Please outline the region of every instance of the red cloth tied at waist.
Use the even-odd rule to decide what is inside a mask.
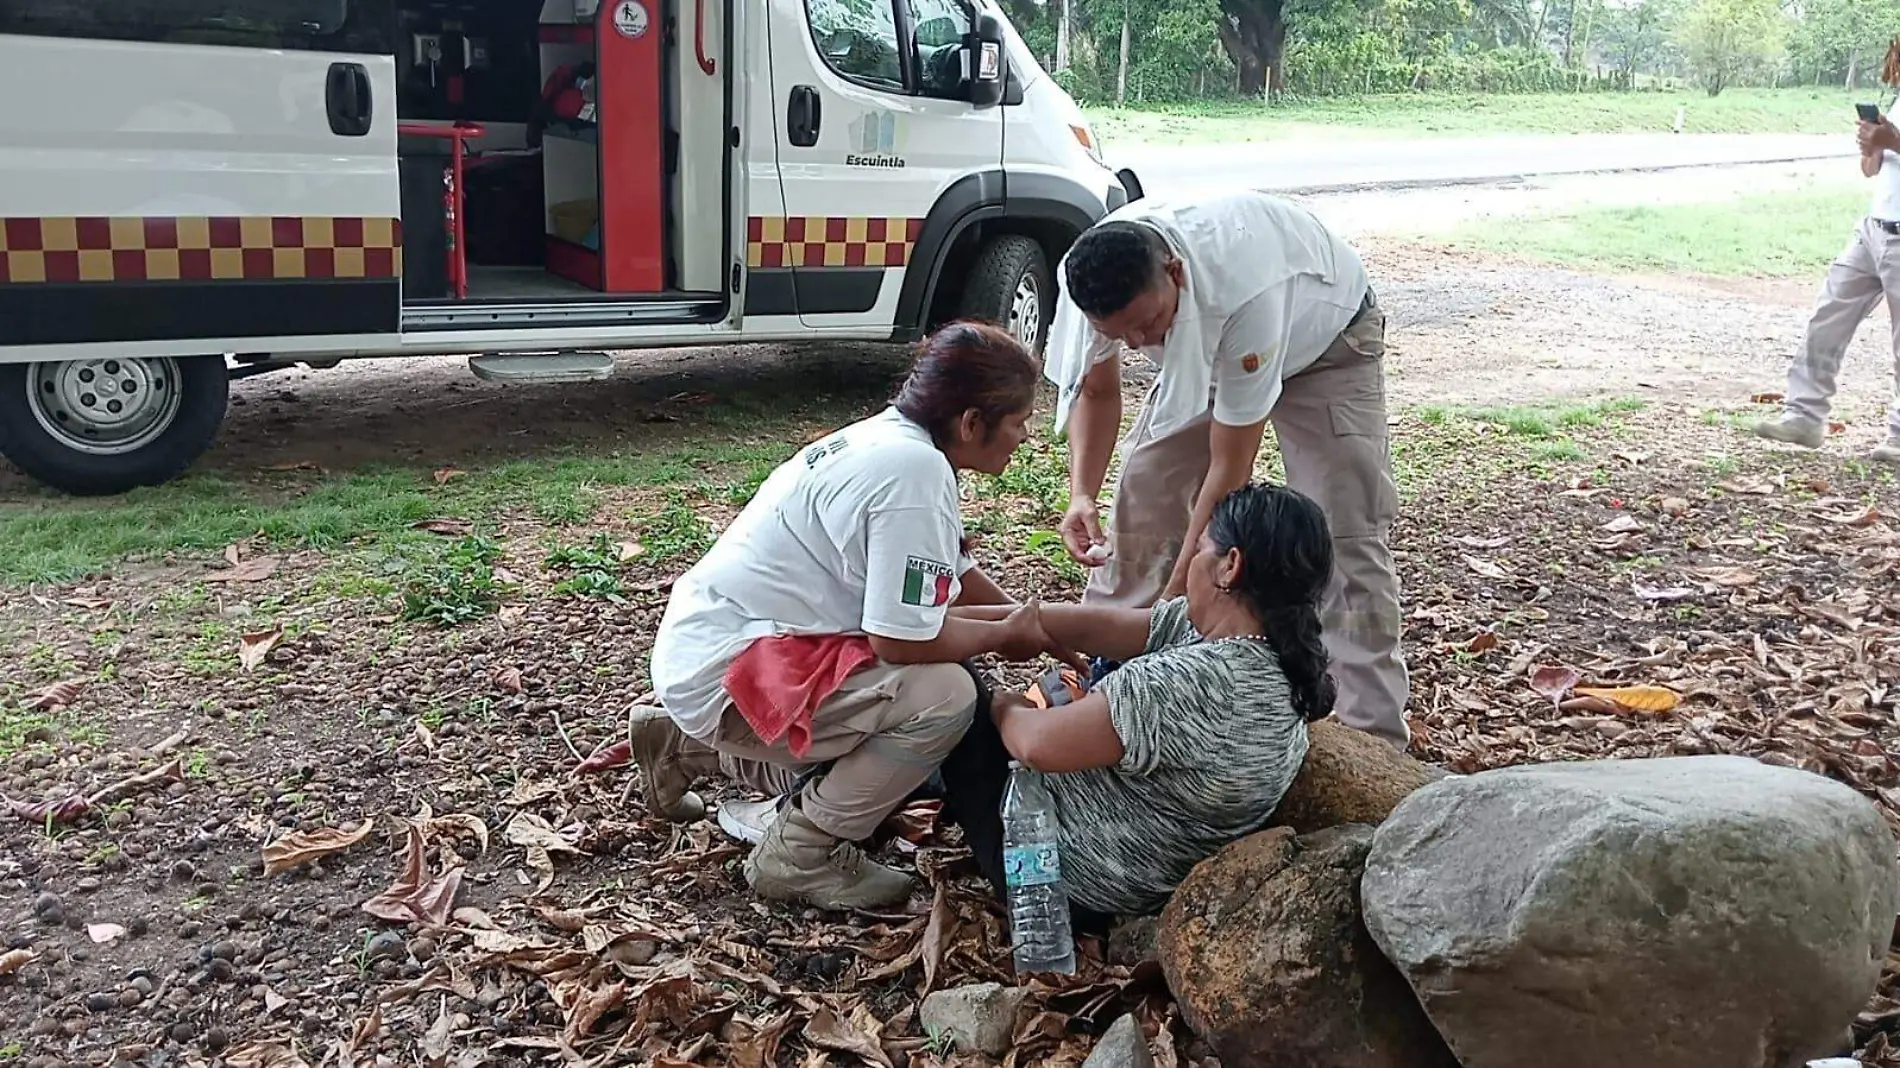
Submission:
[[[811,749],[813,713],[852,675],[877,661],[867,637],[859,635],[782,635],[753,641],[730,665],[724,679],[725,688],[735,707],[757,736],[770,746],[785,738],[792,757],[803,760]]]

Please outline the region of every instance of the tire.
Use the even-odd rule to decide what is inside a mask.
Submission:
[[[0,453],[29,475],[53,488],[77,495],[109,495],[166,482],[183,473],[212,443],[227,411],[229,380],[222,355],[174,358],[121,358],[26,364],[0,364]],[[97,394],[86,389],[94,383],[106,383]],[[126,398],[139,397],[138,407],[127,407]],[[99,401],[108,388],[118,398]],[[106,413],[111,404],[121,404],[118,412]],[[99,414],[95,420],[83,408]]]
[[[980,252],[967,279],[959,307],[959,317],[1000,324],[1034,353],[1040,354],[1054,316],[1056,294],[1051,271],[1041,245],[1033,239],[1020,235],[1001,235],[990,240]],[[1033,302],[1033,309],[1024,302]]]

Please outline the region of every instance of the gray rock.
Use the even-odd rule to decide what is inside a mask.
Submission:
[[[919,1021],[927,1035],[948,1035],[958,1051],[1000,1057],[1011,1048],[1018,1014],[1027,992],[1023,988],[1001,986],[995,983],[982,983],[933,993],[926,997],[919,1009]]]
[[[1437,782],[1410,795],[1377,831],[1361,887],[1367,926],[1385,953],[1397,964],[1466,1068],[1598,1068],[1610,1064],[1663,1068],[1791,1068],[1838,1051],[1838,1038],[1875,989],[1900,902],[1892,836],[1875,807],[1850,788],[1819,776],[1736,757],[1689,757],[1512,768]]]
[[[1146,1037],[1133,1015],[1124,1015],[1108,1028],[1083,1064],[1082,1068],[1155,1068]]]

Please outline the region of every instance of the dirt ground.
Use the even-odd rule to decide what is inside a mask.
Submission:
[[[492,532],[497,564],[516,580],[498,615],[448,630],[397,625],[394,602],[340,580],[336,553],[284,545],[240,544],[233,556],[272,561],[267,573],[236,581],[215,553],[139,562],[86,584],[7,591],[0,599],[0,705],[42,704],[0,773],[0,794],[25,804],[88,795],[90,811],[0,823],[0,1056],[31,1065],[612,1064],[971,1066],[916,1025],[922,990],[1009,976],[1000,918],[924,805],[886,827],[885,854],[916,865],[927,889],[892,916],[845,916],[757,904],[738,873],[740,849],[707,824],[678,828],[646,819],[627,770],[575,771],[620,732],[677,561],[625,563],[626,596],[616,601],[557,595],[542,521],[511,511]],[[1733,751],[1838,777],[1894,811],[1900,800],[1900,531],[1895,477],[1851,458],[1877,439],[1890,366],[1884,327],[1868,326],[1847,360],[1840,432],[1815,455],[1762,445],[1739,434],[1723,412],[1771,412],[1750,395],[1777,389],[1808,300],[1797,288],[1602,277],[1434,251],[1369,229],[1360,237],[1391,318],[1395,451],[1408,501],[1395,541],[1406,586],[1416,755],[1464,771],[1528,761]],[[872,345],[816,354],[795,347],[630,355],[603,386],[507,388],[474,381],[453,359],[359,365],[244,382],[209,468],[241,475],[277,465],[446,467],[674,440],[695,424],[650,419],[672,399],[751,384],[874,404],[900,359]],[[1010,1065],[1076,1065],[1116,1014],[1137,1012],[1165,1065],[1214,1065],[1178,1024],[1153,969],[1089,944],[1076,982],[1040,988]],[[1601,707],[1559,709],[1527,683],[1536,668],[1572,668],[1583,683],[1668,685],[1681,703],[1658,715]],[[1071,597],[1074,579],[1017,540],[994,538],[980,555],[1020,595]],[[1560,439],[1449,409],[1589,400],[1646,400],[1566,423]],[[1878,997],[1855,1030],[1867,1062],[1899,1067],[1900,1001]],[[973,499],[974,526],[1013,530],[1054,521],[1034,495]],[[612,543],[642,536],[615,490],[590,525]],[[0,503],[40,495],[0,471]]]

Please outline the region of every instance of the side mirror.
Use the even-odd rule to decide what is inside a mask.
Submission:
[[[969,97],[972,104],[979,108],[993,107],[999,104],[1004,94],[1006,53],[1004,45],[1004,29],[1000,18],[993,13],[986,12],[979,15],[975,29],[969,41]]]

